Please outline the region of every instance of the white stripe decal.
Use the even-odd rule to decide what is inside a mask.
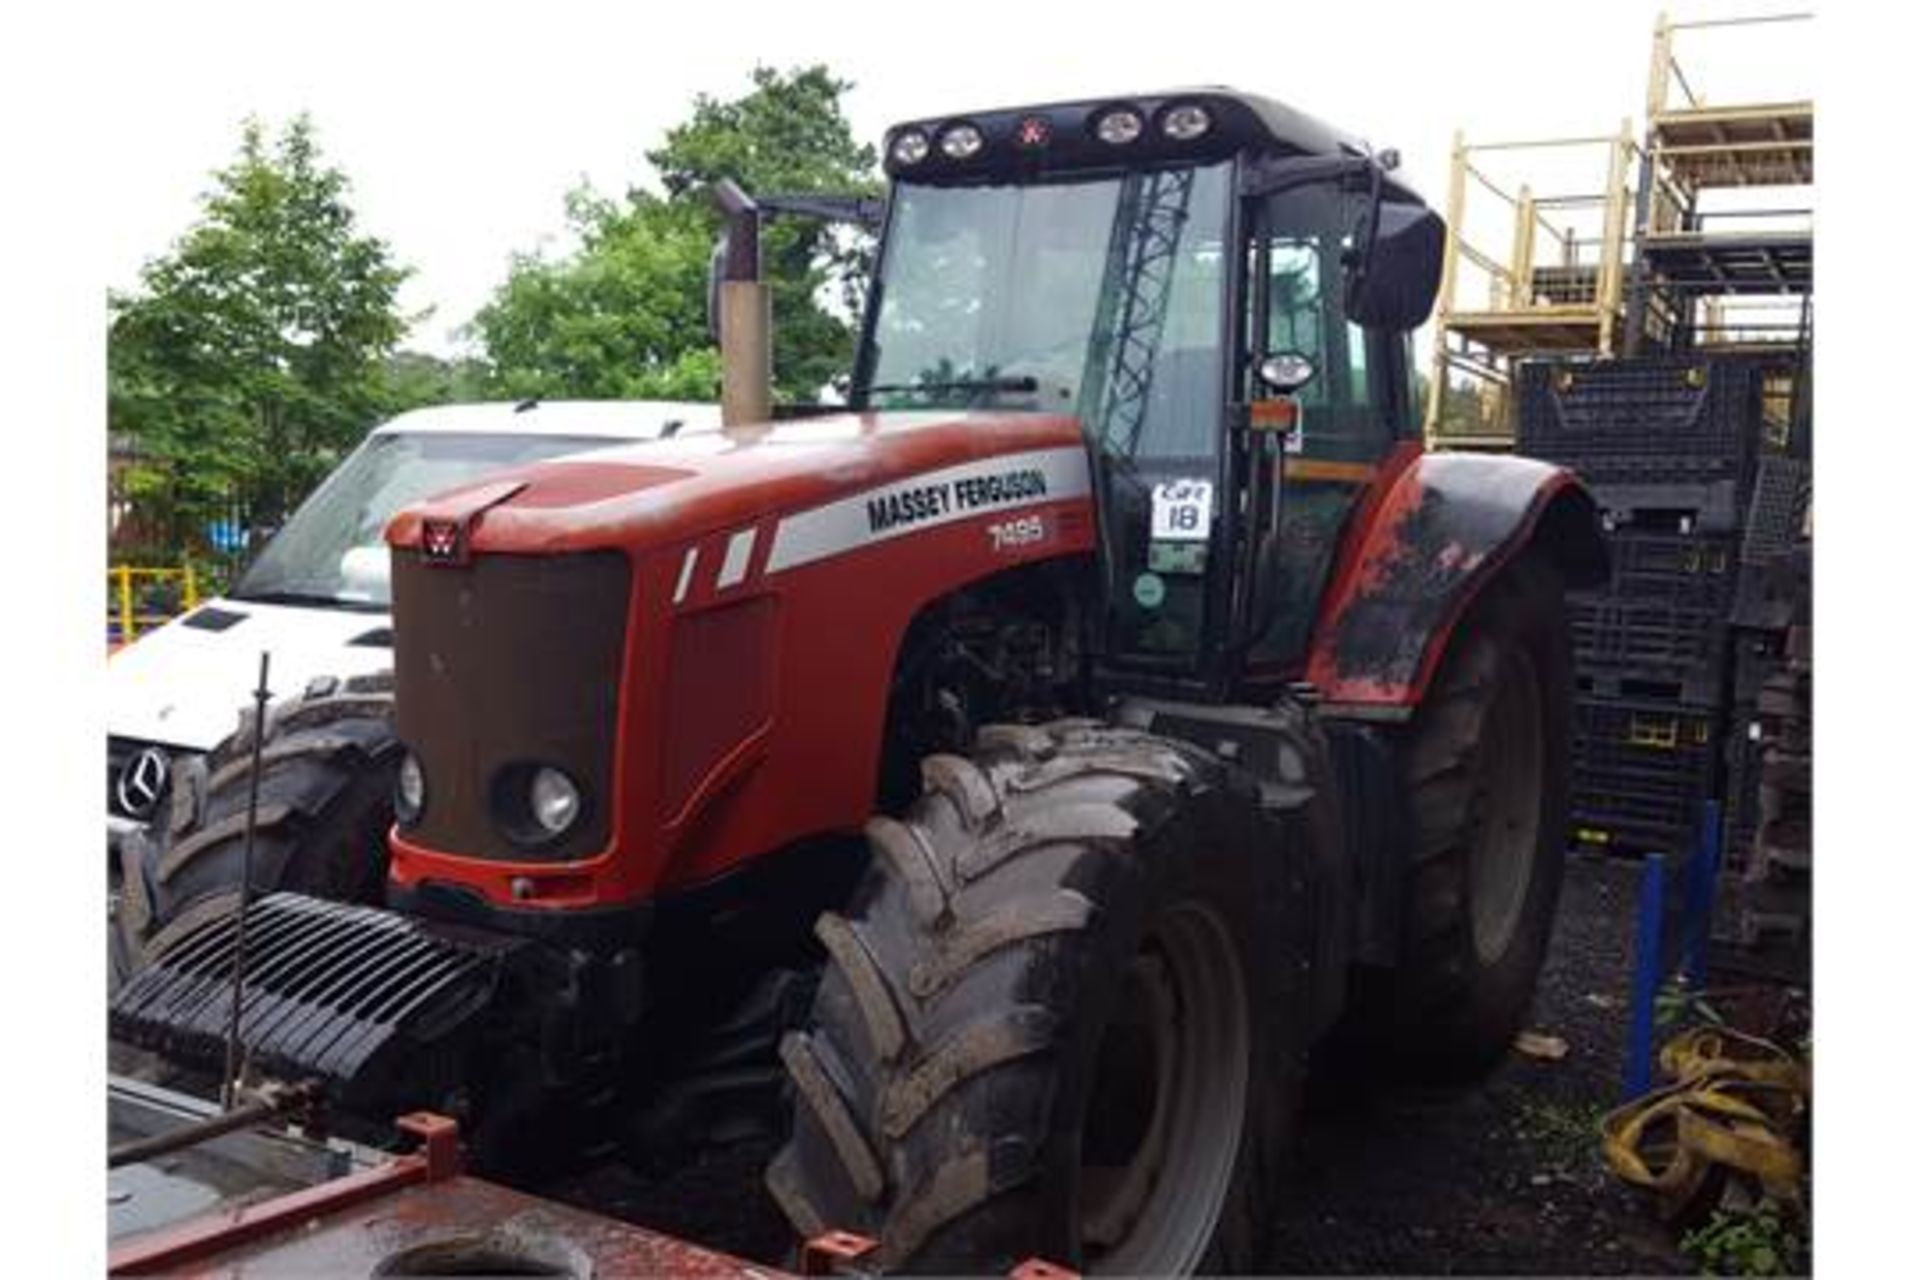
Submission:
[[[716,581],[716,590],[725,589],[744,580],[751,557],[756,535],[755,528],[749,528],[734,534],[730,539]]]
[[[886,540],[987,513],[1088,495],[1091,489],[1085,450],[1074,446],[1003,455],[908,477],[780,520],[764,570],[768,575]]]
[[[672,602],[677,605],[683,602],[689,590],[698,557],[698,546],[688,548],[683,560]]]

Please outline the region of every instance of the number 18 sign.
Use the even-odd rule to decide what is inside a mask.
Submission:
[[[1157,484],[1152,489],[1151,538],[1157,541],[1203,541],[1209,536],[1213,491],[1211,480],[1184,478]]]

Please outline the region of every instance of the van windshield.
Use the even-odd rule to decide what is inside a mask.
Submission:
[[[240,578],[230,597],[267,603],[293,603],[384,611],[390,607],[389,557],[383,534],[391,517],[407,504],[517,465],[620,443],[620,438],[439,432],[393,432],[373,435],[358,448],[305,500]]]

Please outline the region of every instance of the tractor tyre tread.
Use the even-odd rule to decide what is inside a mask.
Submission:
[[[1368,974],[1336,1039],[1335,1054],[1346,1059],[1355,1048],[1386,1071],[1441,1082],[1464,1082],[1482,1075],[1501,1059],[1524,1021],[1551,932],[1566,850],[1573,661],[1559,573],[1545,556],[1529,551],[1501,571],[1467,614],[1399,750],[1400,775],[1409,817],[1401,956],[1391,972]],[[1477,829],[1481,738],[1506,650],[1524,645],[1538,679],[1542,797],[1528,883],[1515,933],[1501,959],[1489,965],[1476,956],[1472,934],[1470,856]]]
[[[1155,862],[1186,858],[1211,835],[1253,842],[1258,805],[1245,778],[1196,748],[1091,720],[991,727],[982,731],[974,758],[940,754],[923,762],[924,795],[901,817],[876,816],[867,829],[877,856],[846,910],[822,917],[827,964],[808,1031],[792,1033],[786,1054],[799,1103],[790,1138],[765,1173],[768,1191],[803,1238],[827,1227],[863,1232],[880,1241],[880,1265],[916,1271],[977,1272],[1006,1268],[1031,1255],[1072,1262],[1079,1242],[1064,1237],[1062,1150],[1090,1069],[1064,1066],[1091,1052],[1117,939],[1142,922]],[[1257,1263],[1271,1214],[1230,1197],[1215,1238],[1222,1267],[1243,1269]],[[1288,1115],[1300,1073],[1298,1051],[1256,1031],[1256,1049],[1267,1053],[1265,1117]],[[1235,1179],[1236,1196],[1253,1200],[1241,1179],[1268,1179],[1277,1165],[1277,1126],[1249,1124],[1259,1131]],[[1295,946],[1302,945],[1297,922],[1269,932]],[[1284,901],[1304,905],[1303,888]]]
[[[392,700],[378,676],[311,684],[307,692],[270,707],[261,758],[253,856],[253,893],[289,890],[347,902],[378,903],[384,891],[387,832],[391,825],[393,777],[401,752],[391,721]],[[142,831],[124,839],[122,934],[131,966],[142,969],[196,923],[228,911],[238,899],[247,825],[253,737],[251,712],[236,732],[204,756],[184,759],[176,768],[170,804]]]

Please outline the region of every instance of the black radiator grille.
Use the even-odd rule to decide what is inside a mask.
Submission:
[[[614,748],[631,580],[626,557],[611,551],[547,555],[478,555],[462,566],[428,565],[415,553],[396,554],[394,572],[396,715],[400,738],[421,760],[426,783],[425,812],[403,835],[429,849],[463,856],[518,861],[577,861],[601,853],[609,836]],[[512,815],[501,807],[525,791],[513,785],[536,765],[556,765],[571,776],[584,795],[582,813],[571,830],[548,842],[514,838]]]

